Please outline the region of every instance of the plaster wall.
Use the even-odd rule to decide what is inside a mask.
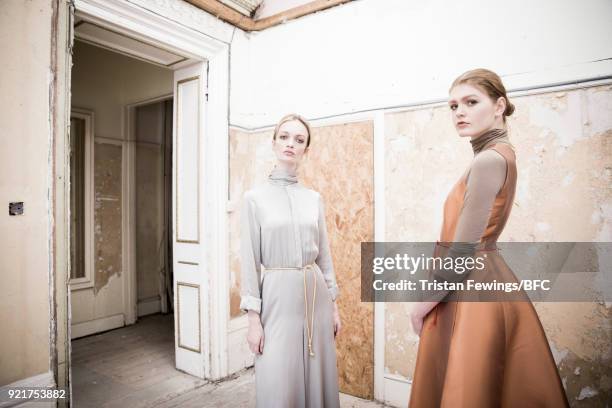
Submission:
[[[50,201],[51,169],[51,126],[50,117],[52,84],[51,80],[52,2],[25,2],[18,0],[6,0],[0,8],[0,45],[3,55],[0,83],[0,190],[0,246],[2,253],[0,257],[0,319],[3,334],[0,343],[0,386],[25,378],[48,372],[51,368],[50,353],[50,288],[52,208]],[[24,215],[9,216],[8,202],[24,202]]]
[[[570,0],[555,0],[504,2],[477,0],[450,3],[445,1],[361,0],[342,5],[259,32],[249,34],[250,65],[235,66],[232,78],[247,75],[251,80],[246,87],[232,91],[230,124],[249,128],[272,125],[287,112],[296,111],[311,119],[349,113],[364,110],[418,104],[446,97],[449,84],[463,71],[476,67],[490,68],[502,75],[507,87],[511,89],[589,78],[612,74],[612,43],[603,39],[612,37],[612,3],[605,0],[589,0],[580,3]],[[244,98],[254,98],[250,108],[244,111],[238,102]]]

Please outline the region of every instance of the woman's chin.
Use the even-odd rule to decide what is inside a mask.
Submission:
[[[297,164],[297,161],[295,157],[285,156],[286,155],[282,155],[278,157],[277,158],[280,163],[282,163],[288,165],[293,165]]]
[[[457,132],[460,137],[472,137],[473,132],[469,131],[471,130],[463,129],[457,129]]]

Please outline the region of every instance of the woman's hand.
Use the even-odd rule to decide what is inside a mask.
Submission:
[[[341,322],[339,313],[337,305],[335,301],[333,303],[334,312],[333,310],[334,330],[334,337],[336,337],[339,333],[341,329]]]
[[[424,319],[427,315],[439,302],[421,302],[413,304],[410,314],[410,320],[414,333],[420,336],[422,330],[423,324]]]
[[[247,335],[247,339],[249,346],[250,350],[255,354],[262,354],[264,345],[264,333],[259,314],[249,309],[248,314],[249,325]]]

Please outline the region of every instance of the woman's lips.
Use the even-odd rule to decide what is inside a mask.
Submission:
[[[461,127],[459,128],[469,126],[469,123],[465,122],[458,122],[457,125],[457,127]]]
[[[294,152],[288,151],[286,151],[282,152],[287,156],[293,157],[295,155]]]

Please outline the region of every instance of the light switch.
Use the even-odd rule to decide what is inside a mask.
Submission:
[[[9,204],[9,215],[13,216],[18,215],[23,215],[24,207],[24,203],[22,202],[12,202],[10,203]]]

